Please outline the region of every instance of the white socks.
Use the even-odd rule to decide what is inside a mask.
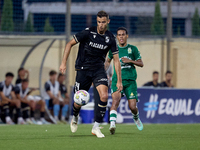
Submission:
[[[61,120],[65,121],[65,116],[63,116],[62,115]]]
[[[20,116],[18,119],[18,122],[22,122],[23,120],[22,116],[21,118]]]
[[[40,118],[40,119],[43,123],[45,120],[44,118]]]
[[[111,128],[113,126],[115,126],[115,122],[113,121],[111,121],[110,124]]]
[[[6,122],[7,123],[11,121],[11,118],[8,116],[5,118]]]
[[[94,129],[98,127],[99,127],[100,123],[99,123],[95,121],[93,128]]]
[[[26,122],[31,121],[28,117],[26,120]]]
[[[58,117],[59,116],[54,116],[54,118],[57,122],[59,120]]]
[[[117,111],[115,110],[111,110],[110,113],[110,126],[114,126],[116,122],[117,118]]]

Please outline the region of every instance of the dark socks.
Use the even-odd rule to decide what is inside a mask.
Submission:
[[[21,108],[16,108],[16,112],[18,117],[21,117]]]
[[[139,116],[139,112],[136,113],[138,114],[135,114],[131,113],[133,114],[133,118],[136,120],[138,120]]]
[[[35,111],[31,110],[31,118],[34,118],[34,112]]]
[[[3,109],[5,117],[9,116],[9,108],[8,104],[5,104],[3,107]]]
[[[76,118],[77,117],[80,111],[80,108],[76,108],[73,103],[73,114]]]
[[[23,118],[25,119],[29,118],[29,116],[28,111],[30,110],[25,110],[21,113],[23,114]]]
[[[41,118],[44,118],[45,112],[41,112],[40,115]]]
[[[99,123],[103,122],[103,118],[105,114],[107,105],[107,102],[105,102],[99,101],[97,109],[97,112],[95,117],[95,121]]]

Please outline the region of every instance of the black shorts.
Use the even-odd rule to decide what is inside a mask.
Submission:
[[[30,106],[26,103],[21,102],[21,108],[23,109],[27,107],[28,107]]]
[[[74,92],[78,91],[79,90],[84,90],[88,91],[90,88],[92,84],[93,83],[95,87],[100,86],[98,85],[103,85],[108,86],[108,81],[106,72],[104,68],[99,68],[96,70],[78,70],[77,73],[76,78],[76,82],[74,88]]]

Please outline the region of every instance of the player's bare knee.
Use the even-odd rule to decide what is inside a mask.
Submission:
[[[58,99],[54,99],[53,102],[55,104],[59,104],[59,100]]]
[[[102,93],[100,97],[101,99],[101,101],[106,102],[108,98],[108,93]]]
[[[31,106],[35,105],[35,102],[34,101],[30,101],[29,103]]]
[[[64,99],[63,104],[65,105],[69,104],[68,101],[69,100]]]
[[[129,106],[130,110],[134,111],[138,110],[137,109],[136,103],[130,103],[129,101]]]
[[[39,101],[41,101],[41,105],[44,106],[45,106],[45,101],[41,100]]]
[[[53,104],[59,104],[59,101],[57,101]]]
[[[8,101],[2,101],[2,105],[1,103],[2,106],[6,104],[10,104],[9,103]]]
[[[15,100],[15,103],[16,107],[21,107],[21,103],[20,100]]]
[[[130,108],[132,111],[136,111],[137,109],[137,107],[135,106],[130,106]]]

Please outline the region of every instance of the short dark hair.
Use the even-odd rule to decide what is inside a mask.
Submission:
[[[105,18],[109,19],[109,15],[104,11],[102,11],[104,10],[100,11],[97,13],[97,17],[102,18],[103,17],[107,17]]]
[[[23,83],[24,82],[29,82],[29,80],[28,79],[24,79],[20,81]]]
[[[6,77],[14,77],[14,74],[11,72],[7,72],[5,76]]]
[[[123,30],[127,33],[125,34],[128,34],[128,32],[126,28],[124,27],[120,27],[117,29],[117,33],[119,30]]]
[[[154,70],[153,75],[155,74],[159,74],[159,72],[157,71],[155,71]]]
[[[58,73],[54,70],[51,70],[49,73],[50,76],[57,74]]]
[[[66,76],[64,74],[60,73],[59,72],[58,79],[63,76]]]
[[[18,69],[18,73],[23,70],[25,69],[22,67]]]
[[[173,73],[169,70],[167,71],[166,71],[165,75],[170,74],[171,74]]]

